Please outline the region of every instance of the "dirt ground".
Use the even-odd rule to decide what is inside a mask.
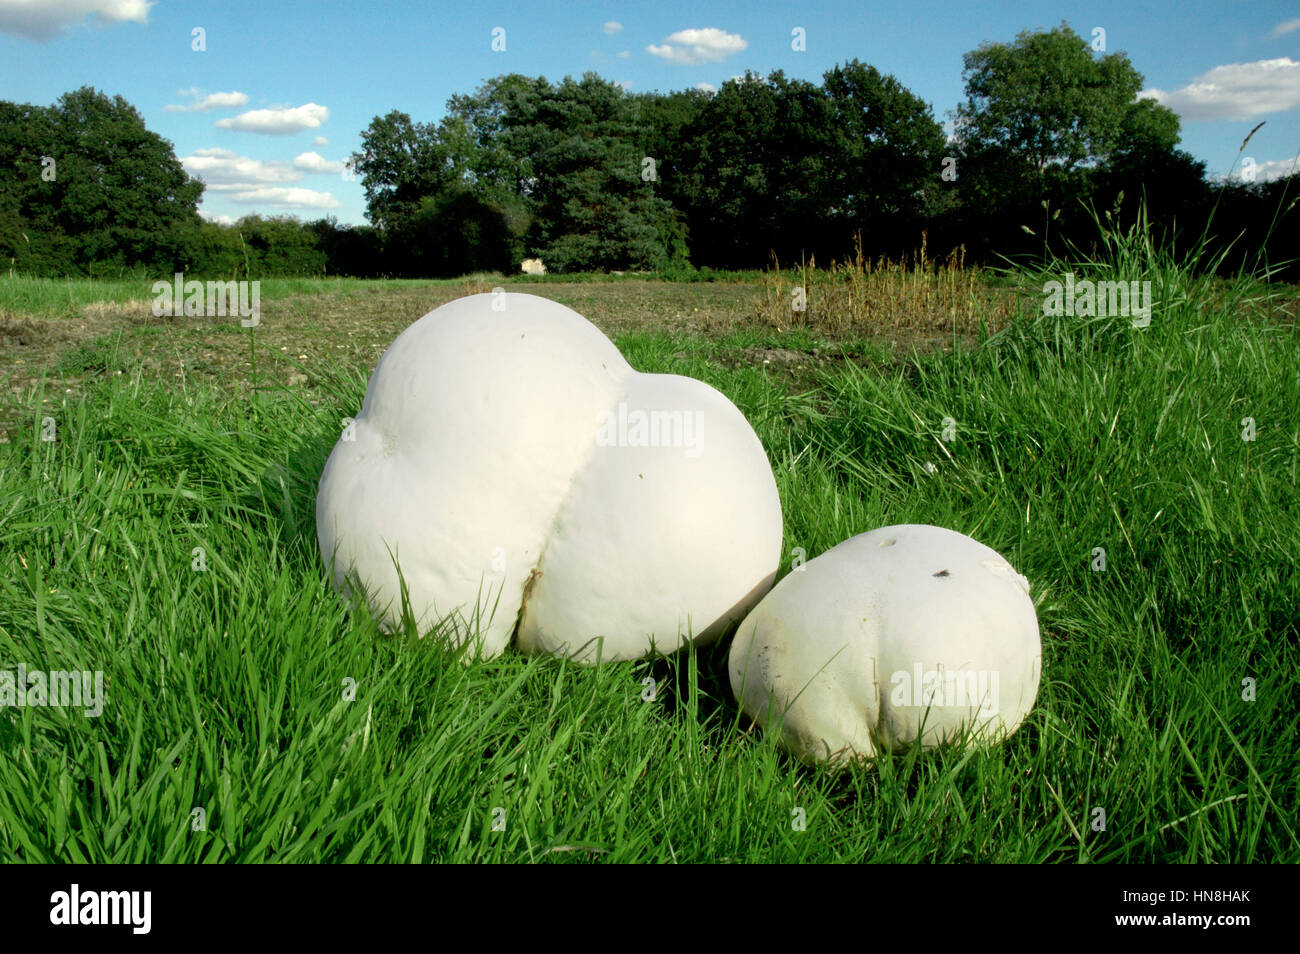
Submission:
[[[256,382],[261,386],[311,387],[314,368],[349,366],[369,371],[399,332],[427,312],[462,295],[491,290],[487,284],[467,283],[421,287],[377,285],[352,292],[305,295],[263,301],[259,326],[251,332],[241,327],[238,317],[154,317],[147,299],[123,304],[95,303],[71,317],[42,318],[0,313],[0,443],[11,439],[15,428],[31,421],[31,391],[44,377],[46,402],[77,395],[94,379],[134,371],[182,384],[208,382],[236,388],[249,386],[255,378],[249,339],[256,353]],[[629,280],[620,282],[511,284],[508,290],[543,295],[575,309],[612,337],[631,330],[657,329],[675,335],[718,339],[739,328],[776,333],[790,331],[771,318],[758,286],[744,283],[671,283]],[[847,357],[843,349],[746,346],[722,349],[715,357],[726,366],[762,365],[797,382],[822,364]],[[891,329],[871,337],[894,353],[951,345],[953,335],[938,328]]]

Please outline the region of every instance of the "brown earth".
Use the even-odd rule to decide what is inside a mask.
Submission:
[[[30,422],[32,391],[44,379],[46,403],[81,393],[89,382],[105,376],[135,373],[170,381],[178,387],[208,382],[238,389],[250,387],[255,379],[250,344],[256,353],[256,380],[259,386],[312,387],[317,368],[354,367],[368,373],[398,333],[428,311],[465,294],[491,290],[485,281],[422,286],[376,284],[361,291],[294,296],[262,302],[259,327],[244,330],[238,317],[154,317],[148,300],[88,305],[72,316],[41,318],[0,312],[0,442],[8,440],[20,422]],[[602,283],[509,283],[510,290],[542,295],[574,308],[611,336],[649,328],[677,335],[719,338],[738,328],[788,331],[770,316],[761,288],[753,283],[674,283],[627,279]],[[722,348],[713,356],[728,368],[745,364],[766,367],[794,381],[803,381],[812,370],[845,357],[842,349]],[[882,330],[878,342],[894,352],[951,344],[952,335],[936,336],[930,328]]]

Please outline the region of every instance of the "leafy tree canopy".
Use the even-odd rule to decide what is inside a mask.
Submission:
[[[120,96],[110,97],[87,86],[63,95],[55,105],[47,108],[0,102],[0,253],[36,272],[81,274],[93,267],[101,271],[137,266],[169,269],[183,257],[186,234],[198,225],[197,207],[204,185],[186,173],[169,142],[148,130],[139,112]]]

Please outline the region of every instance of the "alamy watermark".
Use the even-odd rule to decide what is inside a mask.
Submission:
[[[1133,319],[1132,328],[1145,327],[1150,323],[1152,307],[1151,281],[1094,281],[1086,279],[1076,282],[1073,272],[1067,272],[1064,283],[1054,280],[1045,281],[1042,291],[1044,295],[1043,314],[1047,316],[1109,317],[1128,317]]]
[[[102,715],[105,700],[103,671],[52,671],[30,670],[20,663],[15,670],[0,670],[0,708],[11,707],[19,708],[28,707],[85,708],[85,716],[93,718]]]
[[[625,402],[620,402],[615,411],[603,410],[597,416],[597,445],[603,447],[683,447],[686,458],[700,457],[704,414],[701,410],[630,410]]]
[[[51,894],[50,924],[57,926],[129,926],[136,935],[150,934],[152,897],[149,890],[111,891],[83,890],[78,883],[72,883],[68,891],[57,891]]]
[[[998,670],[982,670],[962,671],[926,668],[917,661],[911,670],[896,670],[890,677],[891,687],[890,702],[894,707],[919,706],[930,708],[979,708],[983,715],[992,716],[998,712],[999,674]]]
[[[183,273],[174,273],[173,281],[160,280],[153,284],[152,291],[155,296],[151,310],[155,317],[198,316],[216,317],[239,316],[243,327],[257,327],[260,322],[260,281],[212,281],[184,280]]]

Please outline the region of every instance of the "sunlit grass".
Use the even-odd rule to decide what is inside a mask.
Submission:
[[[838,280],[882,299],[912,287],[939,309],[971,309],[976,340],[944,352],[889,355],[856,342],[857,322],[732,332],[722,338],[649,329],[619,333],[616,343],[639,370],[693,374],[721,389],[745,412],[768,450],[785,508],[784,574],[798,547],[810,558],[852,535],[892,523],[935,523],[970,534],[1004,554],[1030,580],[1044,638],[1044,678],[1037,705],[1018,734],[998,748],[899,752],[840,775],[792,762],[736,711],[726,679],[726,645],[669,659],[587,668],[514,654],[467,666],[411,632],[389,637],[334,596],[315,544],[314,487],[343,417],[356,413],[370,367],[317,367],[311,396],[285,387],[253,392],[193,381],[181,390],[134,367],[91,383],[82,399],[23,393],[31,426],[0,448],[0,668],[103,670],[109,701],[101,718],[52,707],[0,708],[0,859],[7,861],[581,861],[1300,861],[1294,806],[1300,802],[1300,335],[1278,315],[1284,290],[1258,282],[1203,282],[1176,261],[1132,247],[1135,236],[1104,253],[1017,276],[1027,289],[1064,272],[1153,281],[1157,306],[1145,329],[1127,320],[1046,316],[1032,306],[989,312],[983,291],[956,274],[872,271]],[[798,375],[726,356],[759,345],[824,355]],[[139,295],[139,289],[97,286],[84,296]]]

